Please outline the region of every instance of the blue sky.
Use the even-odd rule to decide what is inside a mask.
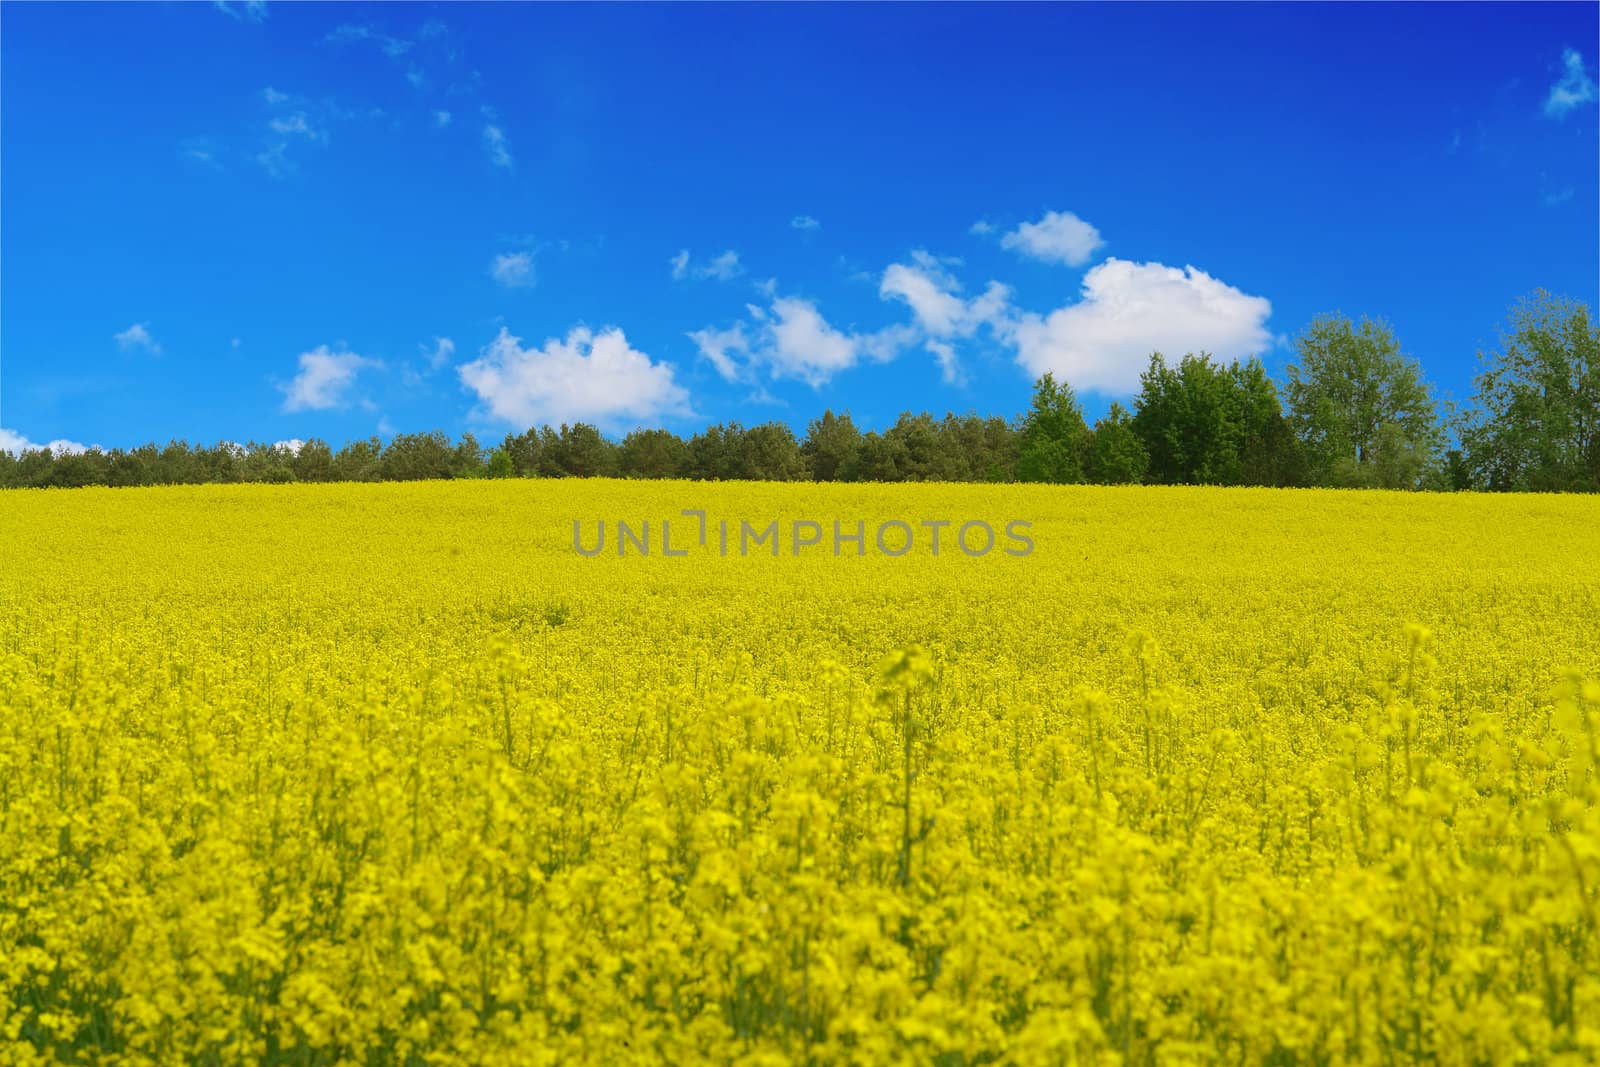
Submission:
[[[1443,396],[1469,397],[1478,348],[1494,343],[1511,303],[1539,286],[1595,304],[1600,283],[1595,66],[1599,30],[1595,4],[661,6],[8,3],[0,17],[0,443],[345,439],[435,429],[493,439],[534,422],[595,421],[614,434],[644,423],[689,433],[713,420],[805,422],[829,406],[881,428],[905,410],[1018,414],[1044,369],[1074,383],[1092,415],[1132,393],[1150,350],[1260,356],[1275,375],[1291,357],[1287,341],[1320,311],[1387,318]]]

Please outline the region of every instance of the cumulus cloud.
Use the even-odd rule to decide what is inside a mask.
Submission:
[[[489,273],[497,283],[508,288],[528,288],[534,286],[536,280],[532,254],[527,252],[516,252],[497,255],[491,265]]]
[[[687,336],[695,342],[701,355],[710,362],[719,375],[730,382],[741,379],[742,370],[740,360],[748,356],[750,347],[743,322],[736,322],[733,327],[725,330],[704,329],[690,332]]]
[[[676,281],[688,278],[727,281],[744,274],[744,270],[737,253],[730,249],[698,266],[693,265],[688,249],[682,249],[669,260],[672,276]]]
[[[298,455],[305,443],[302,439],[296,438],[290,438],[290,439],[277,441],[272,446],[272,450],[285,452],[291,455]]]
[[[362,369],[379,365],[376,361],[348,352],[334,352],[324,345],[298,356],[299,371],[289,384],[278,386],[285,395],[282,411],[326,410],[344,406],[347,394]]]
[[[969,233],[978,236],[986,236],[991,234],[995,231],[995,227],[989,222],[985,220],[980,220],[969,226]]]
[[[622,330],[611,326],[596,333],[581,325],[570,330],[565,339],[548,338],[542,348],[526,348],[505,327],[477,358],[457,368],[461,379],[493,417],[523,427],[543,422],[590,421],[611,424],[624,419],[648,420],[665,415],[689,415],[688,394],[675,382],[673,366],[652,361],[648,355],[631,347]]]
[[[1017,229],[1004,235],[1001,240],[1001,247],[1044,261],[1074,266],[1084,265],[1103,242],[1097,229],[1071,212],[1048,211],[1039,221],[1022,223]]]
[[[750,381],[762,367],[774,378],[794,378],[819,388],[836,374],[864,360],[889,361],[918,336],[914,328],[901,324],[866,333],[839,329],[826,320],[814,302],[796,297],[775,297],[768,308],[746,305],[754,327],[748,333],[744,321],[724,330],[706,329],[690,333],[702,356],[728,381]]]
[[[158,356],[161,352],[161,347],[148,330],[148,323],[135,323],[125,330],[113,335],[113,338],[121,350],[126,351],[142,350]]]
[[[1594,102],[1597,97],[1597,85],[1586,71],[1581,54],[1574,49],[1564,49],[1562,59],[1563,77],[1551,87],[1544,105],[1544,113],[1548,116],[1559,119],[1586,103]]]
[[[33,442],[16,432],[0,427],[0,452],[8,452],[18,456],[25,452],[46,449],[58,455],[83,453],[88,450],[86,446],[74,441],[63,439],[57,439],[41,444]]]
[[[1082,285],[1082,299],[1044,315],[1026,311],[1004,326],[1006,336],[1015,347],[1017,361],[1034,377],[1050,371],[1079,389],[1124,395],[1134,392],[1152,351],[1174,354],[1205,351],[1224,360],[1248,357],[1270,347],[1273,338],[1265,326],[1272,307],[1267,299],[1245,293],[1190,265],[1180,269],[1157,263],[1137,263],[1111,258],[1087,272]]]
[[[819,229],[821,224],[817,219],[808,215],[797,215],[791,219],[791,227],[798,230],[809,231]]]
[[[947,264],[923,250],[912,253],[912,264],[896,263],[887,268],[880,283],[880,298],[903,301],[912,311],[916,324],[925,335],[924,346],[937,360],[944,380],[951,384],[959,383],[963,376],[952,340],[970,338],[985,324],[997,332],[1004,332],[1010,316],[1010,289],[993,280],[983,293],[969,299],[963,296],[961,283],[945,268]]]

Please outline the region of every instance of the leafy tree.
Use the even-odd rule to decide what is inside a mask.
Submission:
[[[970,413],[963,416],[948,414],[939,429],[941,444],[953,480],[988,482],[1007,482],[1015,480],[1018,456],[1018,442],[1016,430],[1003,418],[997,416],[983,417]]]
[[[400,481],[452,478],[455,474],[458,458],[447,436],[441,432],[436,431],[431,433],[395,434],[382,452],[377,476],[383,480]]]
[[[487,477],[497,479],[511,478],[516,476],[515,464],[510,453],[503,447],[494,450],[489,459],[486,471]]]
[[[453,451],[448,477],[459,478],[480,478],[486,475],[486,466],[485,451],[472,433],[466,432]]]
[[[537,428],[530,428],[520,434],[507,434],[502,443],[501,450],[507,453],[512,461],[515,477],[538,477],[540,472],[542,449],[541,429]]]
[[[332,480],[335,474],[333,453],[327,443],[316,437],[306,441],[289,462],[297,480],[304,482],[324,482]]]
[[[809,476],[809,471],[792,430],[783,422],[773,421],[752,427],[744,433],[738,444],[739,466],[739,477],[758,480],[781,481],[806,480]]]
[[[847,476],[859,465],[859,455],[862,445],[862,436],[848,412],[837,416],[830,410],[825,411],[821,418],[810,421],[805,439],[800,447],[813,479],[817,481],[849,480]]]
[[[1074,483],[1084,481],[1083,458],[1088,446],[1089,431],[1080,406],[1070,385],[1064,382],[1058,384],[1048,371],[1036,382],[1032,405],[1022,424],[1018,469],[1020,481],[1031,482]]]
[[[686,447],[687,457],[685,472],[688,477],[699,480],[723,480],[742,477],[743,460],[739,453],[744,430],[738,422],[710,425],[690,439]]]
[[[1475,381],[1480,412],[1466,422],[1463,432],[1468,468],[1492,490],[1600,491],[1600,328],[1588,306],[1538,290],[1514,306],[1498,351],[1479,355],[1485,367]]]
[[[862,436],[861,445],[850,468],[840,480],[854,482],[898,482],[903,480],[898,463],[899,442],[889,439],[875,431],[869,431]]]
[[[678,436],[664,429],[637,429],[626,435],[618,451],[619,471],[624,477],[660,479],[682,477],[688,457],[687,445]]]
[[[1097,484],[1138,484],[1143,481],[1149,466],[1149,454],[1134,428],[1132,417],[1119,403],[1112,403],[1107,413],[1095,424],[1085,461],[1085,472],[1088,480]]]
[[[1287,389],[1291,423],[1303,449],[1310,478],[1319,484],[1397,488],[1415,486],[1442,439],[1436,408],[1415,360],[1403,354],[1391,329],[1384,323],[1363,318],[1359,328],[1347,317],[1319,316],[1295,342],[1296,362],[1289,366]]]
[[[333,458],[333,481],[373,481],[381,479],[382,440],[375,436],[366,440],[348,442]]]
[[[540,433],[540,475],[544,477],[585,477],[610,476],[616,473],[616,448],[592,424],[578,423],[570,426],[564,423],[556,433],[545,427]]]
[[[1154,353],[1143,376],[1132,426],[1149,456],[1148,481],[1165,484],[1294,484],[1299,478],[1293,434],[1283,416],[1276,390],[1258,360],[1222,365],[1205,353],[1185,355],[1174,368],[1158,353]]]
[[[1230,367],[1238,407],[1240,484],[1283,487],[1303,484],[1305,475],[1299,442],[1283,409],[1277,388],[1258,360],[1252,359],[1241,365],[1236,362]]]
[[[927,413],[914,415],[906,411],[884,435],[896,459],[896,466],[900,479],[906,481],[963,481],[967,462],[955,450],[958,442],[944,437],[941,426]]]

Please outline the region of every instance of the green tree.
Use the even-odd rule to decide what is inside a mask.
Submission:
[[[688,457],[687,445],[678,436],[664,429],[637,429],[626,435],[618,450],[619,470],[623,477],[657,479],[682,477]]]
[[[327,443],[316,437],[306,441],[289,462],[297,480],[304,482],[324,482],[332,480],[334,476],[334,456]]]
[[[1475,381],[1478,412],[1466,419],[1462,434],[1469,469],[1480,482],[1495,490],[1600,491],[1600,327],[1588,306],[1538,290],[1513,308],[1498,351],[1479,355],[1484,368]]]
[[[830,410],[825,411],[821,418],[810,420],[801,451],[813,479],[817,481],[831,481],[848,480],[847,475],[858,467],[862,436],[848,412],[837,416]]]
[[[519,434],[508,433],[501,443],[501,450],[507,453],[512,462],[515,477],[538,477],[539,473],[542,445],[541,430],[535,426]]]
[[[779,421],[772,421],[749,428],[738,442],[740,477],[759,480],[778,481],[807,480],[811,476],[798,442],[789,426]]]
[[[1019,479],[1026,482],[1075,483],[1084,481],[1083,459],[1088,446],[1089,431],[1080,406],[1070,385],[1065,382],[1058,383],[1048,371],[1036,383],[1031,407],[1022,424],[1018,468]]]
[[[495,479],[503,479],[516,477],[516,468],[510,452],[502,447],[494,450],[489,459],[486,470],[487,477]]]
[[[615,475],[617,468],[616,447],[602,435],[596,426],[584,422],[571,425],[563,424],[557,432],[544,427],[540,436],[540,465],[539,472],[542,477],[594,477]]]
[[[383,445],[380,439],[375,436],[366,440],[349,442],[333,457],[333,481],[374,481],[380,479]]]
[[[455,476],[458,457],[448,437],[443,432],[436,431],[429,433],[395,434],[382,452],[379,464],[378,478],[388,481],[403,481],[451,478]]]
[[[1364,318],[1358,328],[1349,318],[1327,315],[1316,318],[1295,342],[1296,361],[1288,367],[1287,393],[1291,424],[1304,452],[1310,478],[1317,484],[1414,488],[1443,439],[1435,405],[1416,361],[1403,353],[1388,324]]]
[[[1097,484],[1138,484],[1143,481],[1149,466],[1148,452],[1134,428],[1132,417],[1120,404],[1113,402],[1107,412],[1094,426],[1085,462],[1085,472],[1088,480]]]
[[[966,459],[957,452],[958,442],[945,438],[942,427],[927,413],[913,415],[906,411],[884,435],[897,458],[897,466],[901,479],[907,481],[959,481],[965,479]]]

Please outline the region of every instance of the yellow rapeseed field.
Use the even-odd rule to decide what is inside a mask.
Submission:
[[[1600,499],[1306,491],[985,486],[860,486],[508,481],[0,493],[0,1062],[140,1064],[999,1063],[1590,1063],[1600,1056]],[[718,552],[719,521],[779,524],[780,551]],[[981,519],[1000,535],[994,551],[973,557],[951,547],[960,524]],[[896,518],[916,534],[911,552],[892,557],[872,542],[879,524]],[[615,552],[617,520],[650,525],[651,555]],[[832,553],[833,521],[866,522],[865,548]],[[795,555],[793,522],[814,520],[827,534]],[[1033,551],[1008,555],[1005,524],[1021,520]],[[950,520],[936,557],[921,522]],[[662,556],[660,520],[670,518],[677,556]]]

